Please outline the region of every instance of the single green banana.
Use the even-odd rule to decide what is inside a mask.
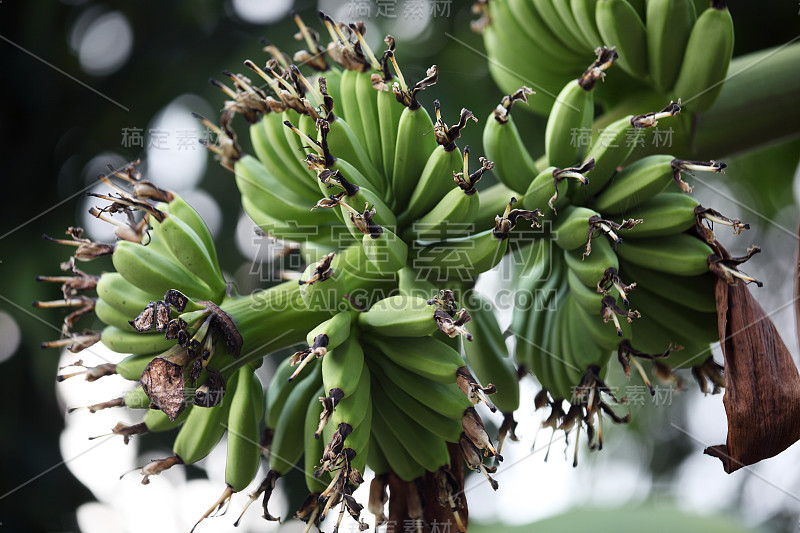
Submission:
[[[376,239],[369,235],[363,235],[362,239],[362,243],[366,256],[379,272],[383,274],[392,274],[405,266],[408,255],[408,245],[399,237],[387,228],[383,228],[383,232]]]
[[[330,351],[342,345],[349,337],[351,333],[351,325],[353,321],[353,312],[342,312],[335,314],[332,318],[321,323],[307,334],[306,341],[309,346],[313,345],[317,336],[322,335],[327,336],[327,342],[324,346]]]
[[[552,210],[558,211],[569,203],[570,190],[571,186],[569,180],[564,180],[559,183],[557,197],[556,195],[555,180],[553,173],[557,167],[550,166],[541,171],[532,181],[523,198],[522,202],[527,209],[541,209],[545,216],[549,216]]]
[[[187,405],[175,419],[174,421],[170,420],[168,416],[160,410],[156,409],[149,409],[143,420],[149,432],[154,433],[168,431],[179,428],[184,423],[193,405]]]
[[[222,272],[219,265],[216,248],[213,237],[208,227],[200,214],[187,202],[181,197],[175,194],[173,198],[166,207],[167,212],[178,217],[191,228],[192,228],[203,243],[205,249],[209,256],[219,278],[223,278]]]
[[[477,193],[469,195],[457,187],[450,190],[430,211],[412,223],[403,233],[404,240],[439,241],[450,238],[462,236],[465,231],[464,225],[473,221],[478,210],[480,201]]]
[[[215,447],[225,433],[227,419],[236,391],[238,380],[234,377],[228,380],[224,396],[220,403],[212,407],[198,407],[191,410],[173,443],[173,450],[184,464],[193,464],[207,456]]]
[[[604,44],[609,47],[615,46],[620,58],[616,61],[622,69],[636,79],[644,79],[648,74],[648,64],[647,31],[643,22],[636,10],[625,0],[598,0],[596,8],[596,21],[599,32],[603,39]]]
[[[700,14],[691,31],[678,77],[672,92],[689,109],[695,112],[703,112],[713,105],[722,89],[723,81],[727,74],[733,50],[734,34],[733,22],[725,0],[713,0],[710,7]]]
[[[359,107],[359,112],[356,116],[360,116],[362,124],[361,130],[363,135],[362,144],[376,169],[383,170],[384,166],[383,159],[381,131],[378,110],[377,92],[373,87],[371,79],[371,70],[363,73],[358,73],[355,85],[357,102]],[[384,177],[382,191],[388,192],[389,183],[384,172],[378,172]]]
[[[266,412],[265,419],[267,427],[273,429],[277,426],[280,415],[291,391],[303,381],[313,375],[313,372],[302,373],[299,378],[290,382],[288,378],[292,375],[294,368],[290,363],[291,358],[287,357],[280,362],[274,372],[266,394]]]
[[[617,173],[608,185],[595,199],[590,206],[605,215],[615,215],[623,213],[651,199],[669,185],[673,179],[673,170],[671,163],[673,156],[667,155],[651,155],[638,160],[624,167],[621,171]]]
[[[625,277],[626,281],[632,281],[663,298],[698,311],[711,313],[716,312],[715,283],[716,277],[710,272],[696,276],[677,276],[641,267],[623,260],[620,264],[620,271]]]
[[[681,233],[649,240],[637,239],[631,239],[620,245],[617,251],[620,258],[632,264],[660,272],[681,276],[696,276],[708,272],[707,258],[713,253],[712,249],[703,241],[692,235]]]
[[[373,391],[371,387],[371,373],[367,365],[362,365],[361,373],[358,377],[358,382],[353,393],[343,398],[339,401],[324,428],[324,441],[329,442],[341,424],[348,424],[353,431],[364,421],[368,413]],[[357,448],[349,437],[345,437],[346,447],[352,447],[358,452],[366,443],[366,435],[359,435],[363,439]]]
[[[644,222],[633,227],[626,232],[626,236],[634,239],[660,237],[682,232],[691,228],[696,224],[697,217],[694,210],[701,204],[691,196],[681,192],[661,192],[646,202],[637,206],[625,214],[637,218],[641,218]]]
[[[232,399],[227,421],[227,453],[225,477],[225,481],[235,493],[246,488],[257,474],[261,456],[261,452],[259,422],[263,415],[263,388],[251,365],[244,365],[234,376],[238,383]]]
[[[101,341],[106,347],[118,353],[143,354],[153,354],[162,352],[175,345],[175,340],[166,340],[162,334],[146,334],[133,331],[126,331],[113,326],[107,326],[101,333]],[[138,375],[132,379],[139,379]]]
[[[397,337],[390,339],[385,339],[376,335],[365,338],[368,344],[378,349],[380,353],[399,365],[430,380],[445,384],[456,382],[456,370],[465,365],[459,353],[445,343],[435,338],[426,336],[418,337]]]
[[[426,167],[429,157],[436,151],[440,150],[432,132],[434,127],[432,118],[423,107],[412,109],[407,107],[402,110],[397,128],[397,137],[393,167],[392,182],[392,195],[396,201],[396,207],[399,213],[408,208],[408,203]]]
[[[581,198],[592,197],[599,193],[613,177],[619,167],[623,165],[634,149],[636,145],[631,136],[637,132],[631,125],[632,114],[609,124],[594,141],[587,154],[587,158],[594,158],[596,167],[589,173],[589,182],[586,188],[587,195],[581,195]]]
[[[564,211],[556,220],[553,226],[553,234],[554,240],[558,246],[564,250],[571,251],[586,245],[593,230],[588,220],[595,216],[601,216],[595,211],[588,208],[577,206],[567,206]],[[600,236],[601,239],[606,237]]]
[[[388,473],[391,469],[388,461],[379,446],[374,436],[371,431],[369,442],[367,464],[374,473],[378,476]]]
[[[280,412],[278,422],[275,427],[274,435],[270,449],[270,468],[282,476],[287,475],[301,457],[304,449],[304,424],[308,403],[317,401],[314,395],[319,388],[321,381],[320,365],[315,365],[307,378],[293,385],[287,399]]]
[[[646,7],[648,63],[651,76],[656,87],[660,92],[665,93],[672,89],[679,75],[684,54],[696,16],[694,4],[692,0],[647,0]]]
[[[137,332],[129,322],[137,316],[144,308],[144,306],[135,314],[127,314],[114,308],[105,299],[98,299],[95,303],[94,308],[94,312],[97,318],[101,320],[104,324],[118,328],[123,331],[128,332]]]
[[[585,90],[574,78],[566,84],[559,94],[549,116],[545,131],[545,147],[546,159],[550,165],[563,168],[570,167],[581,162],[587,149],[580,141],[584,132],[591,132],[591,126],[594,116],[594,100],[592,90]]]
[[[592,288],[597,286],[604,276],[605,271],[610,267],[618,269],[619,265],[617,254],[622,248],[628,244],[627,242],[619,246],[619,250],[615,253],[607,239],[600,238],[593,241],[592,252],[587,256],[583,257],[583,251],[579,249],[568,251],[564,251],[564,257],[567,266],[578,278],[583,283],[588,287]]]
[[[385,179],[392,186],[387,189],[387,195],[395,199],[394,182],[394,163],[398,138],[398,130],[401,117],[405,108],[401,103],[397,101],[391,89],[383,91],[376,91],[377,106],[381,144],[383,169],[383,175]]]
[[[433,298],[438,292],[438,288],[429,281],[423,278],[419,272],[410,266],[406,266],[398,271],[398,285],[399,291],[402,296],[420,298],[426,300]]]
[[[483,144],[487,159],[491,160],[495,164],[494,173],[498,180],[510,189],[519,193],[524,193],[538,172],[536,165],[523,141],[512,116],[508,113],[509,109],[499,115],[496,110],[487,117],[483,133]]]
[[[320,467],[320,461],[323,455],[325,445],[325,441],[321,438],[316,438],[315,433],[318,427],[323,407],[321,403],[313,400],[308,403],[305,416],[303,433],[304,441],[303,455],[304,459],[304,476],[307,487],[311,493],[318,492],[325,490],[327,483],[314,476],[315,471]],[[320,387],[313,396],[320,397],[325,397],[325,387]]]
[[[350,337],[341,345],[325,354],[322,360],[322,377],[325,391],[329,391],[334,388],[341,389],[344,398],[354,394],[361,378],[364,361],[364,350],[356,338]]]
[[[477,305],[473,306],[469,309],[472,319],[470,324],[473,331],[473,341],[463,341],[462,345],[466,360],[474,376],[486,387],[490,383],[496,386],[497,392],[491,396],[492,402],[504,413],[513,413],[519,406],[520,393],[519,388],[519,380],[516,368],[512,361],[505,343],[505,338],[493,310],[493,305],[487,299],[476,294]]]
[[[386,298],[377,302],[366,312],[359,315],[358,320],[359,327],[372,333],[370,338],[386,337],[420,337],[432,334],[437,328],[434,316],[435,307],[428,304],[426,300],[419,298],[399,295]]]
[[[154,225],[154,231],[160,232],[173,254],[183,266],[206,284],[215,293],[216,299],[220,299],[224,296],[226,288],[226,282],[218,273],[220,268],[212,262],[211,256],[206,249],[204,242],[191,227],[175,215],[167,215],[163,222]]]

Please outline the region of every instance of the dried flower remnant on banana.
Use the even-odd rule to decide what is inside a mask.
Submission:
[[[524,219],[530,221],[532,227],[541,227],[538,219],[542,216],[542,211],[539,209],[530,210],[512,209],[513,206],[517,201],[516,197],[512,197],[507,205],[503,215],[497,215],[495,218],[495,227],[492,234],[499,240],[504,240],[509,238],[510,233],[516,226],[518,219]]]
[[[671,163],[673,171],[673,179],[680,189],[687,193],[692,193],[693,187],[684,182],[681,176],[681,172],[687,172],[694,177],[694,171],[703,171],[719,173],[724,173],[724,169],[727,168],[727,163],[715,161],[697,161],[673,159]]]
[[[655,127],[661,119],[675,116],[681,112],[681,101],[679,98],[677,102],[671,101],[665,108],[660,111],[643,114],[632,117],[630,121],[632,126],[636,129],[641,129]]]
[[[595,166],[595,162],[594,158],[588,158],[580,167],[556,168],[552,171],[555,191],[553,195],[548,201],[548,205],[553,212],[557,214],[554,204],[559,198],[559,183],[565,179],[575,179],[585,187],[588,185],[589,181],[585,174],[592,171]]]
[[[619,57],[616,51],[616,47],[607,47],[603,46],[595,49],[596,59],[581,76],[578,81],[581,88],[588,91],[593,89],[598,80],[604,80],[606,74],[605,72]]]

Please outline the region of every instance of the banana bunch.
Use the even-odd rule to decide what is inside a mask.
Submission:
[[[724,162],[681,161],[670,155],[652,155],[636,159],[629,143],[622,142],[627,136],[681,111],[673,101],[663,111],[625,117],[610,126],[617,140],[584,152],[571,141],[568,129],[583,121],[591,123],[594,106],[590,92],[573,80],[563,88],[548,120],[545,139],[547,163],[551,164],[532,180],[520,201],[527,206],[547,204],[541,217],[546,237],[535,241],[528,249],[517,282],[518,298],[510,331],[516,336],[516,362],[534,374],[546,391],[537,399],[537,407],[551,406],[551,414],[544,424],[560,431],[587,426],[591,448],[602,447],[602,413],[619,423],[628,419],[615,413],[606,401],[618,401],[604,381],[611,356],[614,352],[628,377],[633,366],[654,395],[654,390],[643,362],[663,379],[674,379],[672,368],[709,368],[708,378],[719,384],[719,373],[710,360],[709,343],[718,340],[714,274],[710,272],[715,239],[711,225],[730,226],[737,235],[750,226],[701,205],[689,195],[693,188],[682,177],[697,172],[724,172]],[[567,401],[571,408],[564,410],[562,401]]]
[[[714,104],[727,72],[733,49],[733,25],[725,0],[712,0],[709,7],[698,14],[693,0],[649,0],[642,2],[617,0],[480,0],[473,9],[483,16],[473,23],[473,29],[483,34],[491,74],[500,88],[510,93],[523,83],[534,83],[538,94],[534,112],[547,114],[554,105],[559,90],[568,79],[579,77],[595,52],[598,56],[590,76],[582,79],[582,83],[591,84],[604,77],[604,70],[615,60],[626,75],[610,81],[608,91],[603,91],[602,100],[617,105],[636,92],[648,91],[664,99],[681,100],[688,110],[702,113]]]
[[[467,310],[453,311],[456,307],[452,291],[441,291],[428,301],[413,295],[401,294],[382,299],[363,312],[341,311],[313,328],[306,337],[307,347],[281,362],[267,391],[265,423],[272,435],[268,448],[270,471],[261,487],[273,484],[295,467],[303,470],[310,495],[297,516],[310,524],[318,524],[336,506],[340,506],[337,528],[346,512],[362,524],[361,507],[351,496],[363,481],[362,474],[367,466],[379,476],[391,471],[408,483],[432,472],[440,476],[461,466],[452,462],[447,443],[469,450],[464,459],[488,476],[493,469],[484,465],[478,450],[501,459],[473,405],[494,390],[479,386],[459,353],[447,340],[460,335],[469,336],[462,324],[470,320]],[[519,399],[515,372],[509,380],[501,383],[510,386],[501,404],[511,413]],[[458,495],[450,492],[448,505],[458,521]],[[267,509],[270,494],[259,490],[250,497],[253,502],[264,492],[265,517],[271,517]],[[496,370],[489,369],[490,376],[498,375]]]
[[[277,481],[292,469],[304,471],[309,495],[295,516],[312,526],[338,507],[337,528],[347,513],[363,527],[362,506],[352,497],[367,466],[378,475],[368,508],[381,517],[387,478],[407,483],[408,496],[396,500],[415,521],[430,513],[450,518],[466,531],[463,467],[482,473],[496,490],[493,476],[506,436],[513,440],[521,369],[531,370],[544,388],[534,403],[552,408],[545,424],[555,430],[587,429],[591,447],[602,447],[602,414],[624,423],[607,402],[617,400],[603,379],[613,351],[628,375],[632,365],[650,385],[642,360],[649,361],[658,375],[670,377],[670,367],[697,366],[712,381],[718,378],[706,352],[717,331],[710,258],[713,235],[707,224],[728,224],[738,233],[748,226],[694,202],[682,174],[724,171],[725,163],[681,160],[661,155],[632,160],[631,136],[681,112],[674,101],[660,111],[627,116],[608,126],[611,141],[586,147],[574,141],[573,131],[589,127],[594,119],[594,86],[617,56],[613,49],[602,49],[586,74],[561,88],[546,127],[544,162],[533,162],[509,110],[533,92],[525,87],[509,94],[488,118],[483,137],[488,156],[470,169],[470,148],[455,143],[474,114],[463,108],[456,124],[447,125],[438,99],[432,117],[416,99],[419,92],[437,81],[437,67],[410,87],[397,66],[395,41],[388,35],[379,58],[364,41],[364,23],[346,25],[320,15],[332,41],[323,46],[317,33],[294,14],[305,47],[290,59],[271,44],[265,66],[244,62],[266,85],[226,71],[234,87],[213,81],[227,96],[219,125],[199,117],[218,137],[206,146],[233,175],[245,211],[265,233],[299,244],[307,264],[302,272],[285,273],[291,280],[245,296],[235,294],[221,273],[212,237],[199,215],[177,195],[140,178],[133,165],[102,179],[113,191],[97,197],[110,204],[91,212],[114,226],[118,243],[93,243],[72,227],[68,239],[51,239],[75,247],[72,259],[61,266],[74,275],[39,278],[61,283],[64,299],[36,305],[75,309],[64,319],[64,339],[45,344],[78,352],[98,342],[127,355],[121,362],[62,374],[60,379],[82,374],[90,381],[115,373],[137,383],[125,396],[87,407],[92,411],[114,407],[147,409],[143,422],[111,430],[124,437],[179,428],[171,456],[141,467],[144,481],[175,464],[190,464],[206,457],[227,431],[226,488],[201,521],[254,480],[262,453],[269,457],[270,472],[250,496],[249,505],[263,496],[264,516]],[[515,310],[511,330],[518,342],[512,359],[490,301],[473,294],[474,280],[514,251],[528,252],[517,289],[532,296]],[[529,23],[510,7],[544,13],[536,38],[547,35],[549,25],[590,2],[525,5],[492,1],[489,8],[516,25]],[[300,345],[300,349],[279,363],[266,393],[254,372],[266,355]],[[109,254],[115,271],[94,275],[78,270],[76,263]],[[490,437],[475,406],[481,403],[504,418],[496,440]],[[253,155],[244,155],[232,125],[236,114],[247,120]],[[503,187],[480,200],[479,182],[487,171],[495,172]],[[93,313],[103,330],[72,332],[81,317]],[[521,219],[535,228],[534,237],[509,238]],[[579,33],[563,45],[579,58]],[[716,265],[716,273],[744,276],[734,266]],[[505,46],[513,33],[486,31]],[[435,486],[436,499],[423,497],[421,486]]]

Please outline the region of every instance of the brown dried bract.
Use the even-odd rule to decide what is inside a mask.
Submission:
[[[716,281],[716,294],[719,334],[725,362],[725,393],[723,399],[728,421],[728,431],[726,444],[708,447],[704,453],[720,458],[727,473],[776,455],[800,439],[800,375],[787,348],[773,323],[750,293],[743,280],[721,278]],[[717,246],[724,256],[728,255],[724,248]]]
[[[183,367],[160,357],[155,357],[147,366],[143,372],[140,381],[144,391],[156,407],[161,410],[173,421],[185,407],[184,392]]]

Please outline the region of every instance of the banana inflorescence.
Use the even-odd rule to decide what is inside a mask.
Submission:
[[[754,281],[717,257],[711,224],[731,226],[736,234],[749,226],[696,203],[682,177],[699,171],[722,172],[725,163],[680,160],[666,154],[634,158],[629,137],[681,111],[674,101],[660,111],[625,117],[609,125],[607,142],[588,147],[575,142],[574,131],[590,127],[595,116],[594,88],[620,53],[624,70],[669,90],[683,79],[682,64],[647,47],[694,48],[694,31],[682,40],[665,30],[652,37],[626,0],[524,2],[491,0],[485,36],[490,53],[528,44],[499,29],[507,26],[577,62],[602,39],[620,38],[616,48],[598,48],[597,59],[582,75],[558,86],[545,133],[545,155],[535,162],[511,116],[512,104],[527,104],[531,89],[516,86],[488,117],[482,136],[488,158],[471,158],[470,147],[457,145],[462,129],[477,118],[464,108],[450,126],[443,115],[455,113],[435,100],[431,116],[416,97],[438,79],[435,65],[413,86],[401,75],[394,38],[386,36],[386,50],[376,55],[364,41],[364,23],[346,25],[320,15],[331,40],[327,45],[294,14],[306,48],[290,59],[271,44],[264,49],[273,56],[263,65],[245,61],[260,82],[226,71],[233,87],[213,81],[228,97],[219,124],[198,116],[218,137],[207,146],[233,175],[245,212],[266,234],[298,244],[307,266],[288,281],[248,295],[238,295],[222,275],[211,234],[196,211],[179,196],[142,179],[134,164],[101,179],[111,190],[92,214],[114,225],[118,243],[93,243],[72,227],[68,239],[51,239],[75,247],[74,258],[61,266],[74,275],[40,278],[62,283],[64,300],[36,305],[75,309],[64,321],[64,338],[45,345],[79,351],[97,342],[126,355],[122,361],[60,375],[60,379],[81,374],[91,381],[112,373],[138,383],[126,396],[88,407],[92,411],[113,407],[149,408],[142,423],[113,429],[123,437],[178,428],[171,456],[142,466],[143,481],[177,464],[192,464],[207,456],[227,432],[225,490],[201,521],[254,481],[263,455],[269,458],[269,472],[250,497],[250,504],[263,495],[264,518],[275,483],[294,469],[303,470],[309,495],[295,516],[313,526],[338,509],[337,527],[347,513],[363,527],[362,507],[353,496],[368,466],[376,475],[368,509],[381,520],[389,481],[403,484],[402,513],[421,523],[423,516],[444,517],[466,531],[463,467],[482,472],[496,491],[495,472],[506,436],[515,440],[513,412],[520,406],[519,379],[531,371],[544,388],[533,401],[552,410],[544,424],[555,431],[587,431],[591,449],[602,447],[602,415],[625,423],[608,402],[621,402],[604,381],[613,353],[629,377],[632,365],[652,390],[645,364],[661,378],[675,381],[671,368],[703,366],[703,375],[719,384],[707,346],[717,337],[713,274]],[[516,302],[510,332],[517,342],[512,358],[491,301],[474,293],[475,279],[510,254],[524,256],[515,289],[530,299]],[[278,363],[266,392],[255,372],[265,356],[289,348],[296,351]],[[647,8],[676,24],[693,24],[693,11],[669,11],[673,2],[654,2]],[[75,262],[110,254],[115,271],[95,276],[78,269]],[[237,114],[248,122],[253,155],[243,153],[231,123]],[[477,409],[479,405],[504,416],[496,440],[489,436]],[[554,83],[572,67],[536,65],[538,81]],[[488,171],[497,175],[503,192],[480,197],[481,180]],[[72,332],[81,316],[94,312],[103,330]],[[534,229],[534,237],[511,233],[522,220]],[[437,498],[423,501],[425,484],[435,487]],[[630,22],[623,39],[616,18]]]

